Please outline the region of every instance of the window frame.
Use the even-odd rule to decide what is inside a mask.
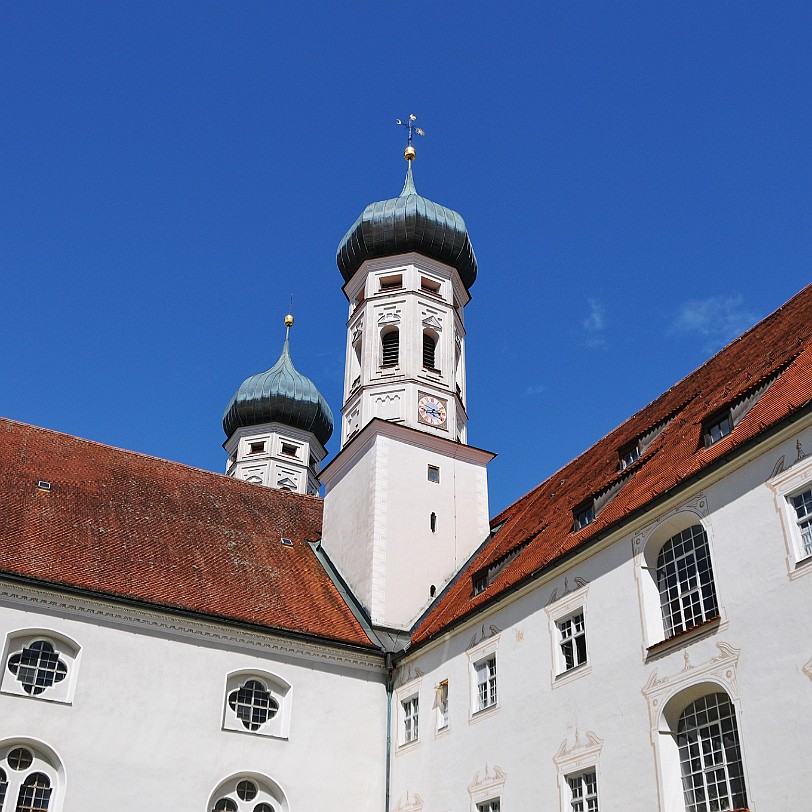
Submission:
[[[289,740],[293,699],[293,686],[278,674],[258,669],[242,669],[226,674],[224,688],[221,730],[284,740]],[[245,685],[249,680],[261,683],[278,705],[278,711],[255,730],[246,727],[236,710],[230,706],[229,698],[232,693]]]
[[[234,775],[220,782],[214,791],[210,794],[208,804],[206,808],[207,812],[213,812],[217,804],[223,801],[230,801],[238,812],[251,812],[260,804],[265,803],[270,805],[274,812],[289,812],[288,803],[284,793],[277,783],[267,776],[254,772],[246,771]],[[238,786],[245,781],[251,781],[256,787],[257,793],[248,800],[241,798],[237,790]]]
[[[435,691],[436,722],[435,733],[439,734],[447,731],[450,727],[449,706],[449,679],[444,679],[436,686]]]
[[[776,510],[783,533],[786,553],[786,564],[788,577],[792,580],[812,572],[812,555],[805,552],[801,535],[799,531],[797,514],[792,502],[793,497],[797,497],[812,488],[812,455],[800,457],[801,451],[796,451],[798,458],[785,470],[772,477],[767,483],[768,488],[772,491]]]
[[[24,628],[11,631],[6,635],[2,658],[2,676],[0,676],[0,693],[24,697],[36,700],[71,705],[74,698],[76,683],[81,657],[81,648],[75,640],[55,630],[44,628]],[[23,684],[9,668],[9,661],[11,657],[22,652],[26,648],[41,640],[51,644],[55,652],[67,668],[65,678],[53,684],[38,694],[29,693],[24,689]]]
[[[402,715],[401,718],[402,723],[401,730],[401,744],[405,746],[419,741],[419,694],[414,694],[400,701]]]
[[[470,698],[469,702],[470,722],[489,716],[501,707],[499,699],[500,695],[499,681],[498,650],[501,634],[497,633],[483,641],[466,652],[469,662],[469,684]],[[485,705],[481,704],[480,684],[488,685],[486,695],[489,701]],[[478,669],[483,666],[487,669],[488,676],[484,682],[480,683]],[[493,661],[493,674],[490,673],[490,661]]]
[[[396,703],[395,710],[392,714],[391,724],[396,726],[392,733],[393,739],[399,752],[419,746],[421,739],[419,733],[419,711],[420,705],[419,700],[422,676],[412,679],[395,689],[394,698]],[[417,713],[417,735],[406,739],[407,721],[406,708],[407,702]],[[415,716],[410,717],[413,721]],[[412,701],[416,704],[411,705]]]
[[[565,582],[565,592],[560,598],[556,598],[556,593],[545,608],[549,621],[549,634],[551,645],[551,684],[553,688],[587,675],[592,671],[592,663],[589,642],[586,631],[590,626],[587,598],[589,589],[589,582],[570,573]],[[558,624],[579,614],[583,616],[585,643],[585,660],[571,668],[567,668]],[[566,587],[571,581],[575,584],[571,590]]]
[[[596,764],[590,768],[586,768],[574,773],[568,773],[564,778],[566,789],[569,794],[569,803],[565,809],[569,812],[599,812],[597,769]],[[585,793],[576,799],[574,787],[576,781]],[[594,793],[588,790],[589,785],[586,781],[587,777],[591,777],[594,782]],[[594,801],[594,805],[590,805],[590,801]]]
[[[54,750],[42,742],[26,737],[10,738],[0,741],[0,765],[6,776],[6,787],[4,809],[12,812],[18,807],[21,789],[34,775],[41,774],[48,778],[50,792],[48,800],[47,812],[59,812],[64,804],[65,774],[61,760]],[[32,754],[32,762],[26,767],[19,770],[12,769],[8,763],[8,754],[18,748],[24,748]]]

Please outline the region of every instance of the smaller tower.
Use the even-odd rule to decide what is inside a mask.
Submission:
[[[327,453],[325,447],[333,431],[333,415],[327,403],[311,380],[298,372],[293,365],[289,349],[289,336],[294,317],[290,314],[285,317],[286,335],[281,355],[274,366],[245,380],[230,401],[224,413],[223,427],[227,437],[224,447],[228,455],[227,475],[264,486],[317,496],[319,490],[318,472]]]

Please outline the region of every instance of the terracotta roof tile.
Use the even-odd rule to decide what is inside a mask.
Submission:
[[[622,522],[630,514],[716,462],[789,415],[812,402],[812,284],[771,315],[721,351],[710,360],[501,513],[492,521],[492,527],[503,526],[469,563],[466,569],[440,597],[411,635],[414,644],[427,640],[587,541]],[[577,532],[573,531],[573,509],[618,481],[618,451],[670,417],[667,425],[637,462],[626,470],[632,475],[592,522]],[[781,373],[730,434],[706,449],[702,437],[703,422],[779,372]],[[514,560],[499,573],[487,589],[473,597],[471,574],[480,572],[530,536],[531,541]]]
[[[322,500],[261,487],[196,469],[0,418],[0,573],[116,597],[368,647],[372,645],[306,542],[321,534]],[[37,488],[39,479],[52,483],[50,492]],[[280,537],[290,538],[294,546],[281,545]]]

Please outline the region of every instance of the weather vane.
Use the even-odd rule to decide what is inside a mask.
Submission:
[[[408,143],[404,153],[405,158],[409,161],[413,160],[415,156],[415,151],[412,145],[413,136],[416,132],[417,135],[424,136],[425,134],[424,130],[414,124],[417,116],[410,114],[407,120],[396,119],[397,124],[407,129],[408,135]]]

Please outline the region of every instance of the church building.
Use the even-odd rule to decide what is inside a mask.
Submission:
[[[368,205],[338,245],[337,262],[348,304],[343,402],[336,414],[291,358],[291,316],[278,362],[241,383],[224,410],[225,476],[0,418],[0,812],[85,812],[98,809],[203,812],[310,812],[327,808],[357,812],[744,812],[797,812],[808,807],[808,754],[812,749],[812,642],[803,630],[812,613],[812,489],[812,285],[565,466],[495,517],[489,514],[487,467],[494,454],[468,443],[465,309],[479,269],[463,217],[416,191],[411,144],[401,195]],[[341,451],[328,462],[325,447],[335,428]]]

